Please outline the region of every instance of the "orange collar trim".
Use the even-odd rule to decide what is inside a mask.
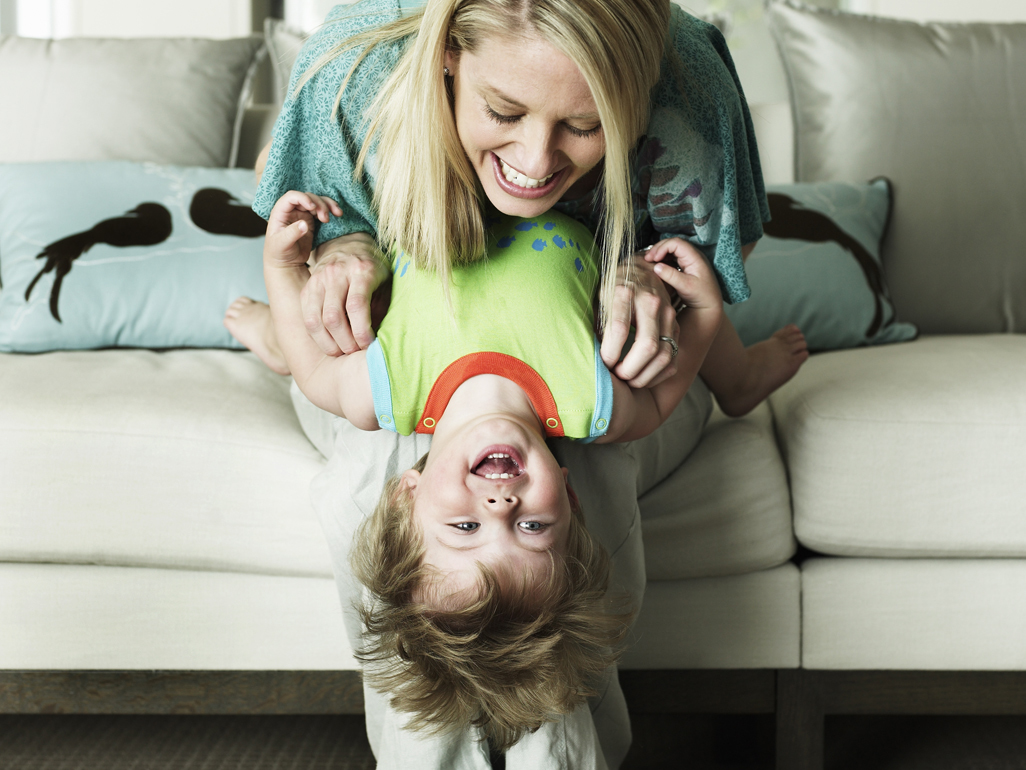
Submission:
[[[445,410],[455,390],[469,378],[483,374],[496,374],[511,380],[525,391],[542,421],[547,437],[563,437],[565,433],[559,417],[555,401],[548,387],[540,375],[531,367],[517,358],[497,352],[480,352],[466,355],[448,365],[434,383],[427,399],[422,416],[415,429],[416,433],[433,434],[437,422]]]

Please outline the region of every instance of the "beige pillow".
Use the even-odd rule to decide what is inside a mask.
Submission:
[[[886,175],[894,184],[894,213],[883,249],[884,263],[897,314],[927,333],[1026,332],[1026,24],[926,24],[818,10],[791,0],[770,0],[767,15],[789,78],[795,129],[795,171],[797,181],[859,181]]]
[[[299,51],[306,39],[307,33],[291,28],[281,19],[267,18],[264,23],[264,33],[273,74],[273,97],[276,105],[280,108],[285,98],[292,69],[298,56]]]
[[[244,105],[248,95],[248,84],[265,49],[259,37],[224,40],[190,39],[98,39],[74,38],[56,41],[0,36],[0,103],[4,120],[0,120],[0,162],[118,159],[190,166],[233,166]]]

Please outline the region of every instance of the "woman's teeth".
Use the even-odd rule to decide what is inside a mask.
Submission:
[[[516,170],[500,159],[501,170],[504,176],[509,182],[518,186],[530,189],[536,188],[543,185],[551,179],[553,175],[551,174],[539,180],[531,178]]]

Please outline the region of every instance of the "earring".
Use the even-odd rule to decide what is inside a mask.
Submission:
[[[448,67],[443,67],[443,72],[446,77],[450,77],[451,75],[450,71]]]

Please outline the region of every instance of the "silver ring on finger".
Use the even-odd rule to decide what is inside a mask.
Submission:
[[[669,343],[672,349],[671,356],[671,360],[675,358],[679,351],[678,345],[676,341],[673,337],[667,336],[659,336],[660,341],[664,341]]]

